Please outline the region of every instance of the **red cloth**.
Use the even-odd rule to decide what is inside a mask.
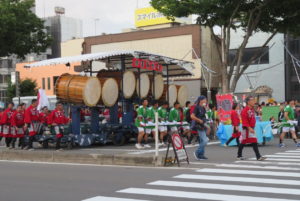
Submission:
[[[39,114],[39,121],[43,124],[47,124],[49,120],[49,114],[44,114],[46,113],[42,112],[40,113]]]
[[[232,126],[239,126],[240,124],[240,118],[238,114],[235,110],[232,110],[231,113],[231,118]]]
[[[0,125],[1,127],[2,123],[3,112],[0,112]],[[1,132],[1,131],[0,130],[0,132]]]
[[[254,109],[247,106],[242,110],[241,116],[242,120],[243,131],[242,132],[242,144],[253,143],[257,143],[257,139],[255,135],[255,133],[250,133],[248,129],[250,127],[254,129],[255,127],[256,121],[255,117],[255,113]]]
[[[4,110],[3,115],[2,113],[1,124],[3,124],[10,125],[11,123],[11,119],[14,112],[14,110],[7,108],[9,109]]]
[[[18,126],[16,127],[24,126],[25,122],[24,121],[24,113],[23,111],[19,112],[15,111],[13,114],[11,121],[12,126]]]
[[[29,124],[33,122],[31,121],[37,121],[38,123],[39,119],[39,113],[36,107],[33,107],[31,104],[25,111],[25,123]]]
[[[191,106],[190,107],[190,114],[193,114],[194,110],[196,106],[196,104],[195,104]]]
[[[67,124],[69,122],[69,118],[68,118],[64,115],[64,111],[61,111],[56,109],[54,110],[53,110],[49,116],[49,119],[48,124],[54,124],[54,123],[58,125],[65,124]]]

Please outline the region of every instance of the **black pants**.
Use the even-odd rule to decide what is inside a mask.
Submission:
[[[6,137],[5,139],[6,147],[10,147],[11,141],[12,143],[12,138],[10,137]]]
[[[57,138],[56,145],[56,149],[60,149],[61,147],[61,138]]]
[[[33,148],[33,144],[34,136],[30,136],[29,138],[28,147],[29,149]]]
[[[251,143],[251,147],[252,146],[255,153],[257,159],[259,159],[261,156],[259,152],[258,145],[258,143]],[[245,145],[246,144],[240,144],[238,150],[238,157],[242,157],[242,152]]]
[[[237,138],[231,137],[226,143],[226,145],[230,145],[229,144],[232,140],[236,139],[237,144],[239,147],[240,141],[239,143],[239,138]]]
[[[24,137],[20,137],[19,140],[18,147],[21,147],[23,149],[25,146]]]

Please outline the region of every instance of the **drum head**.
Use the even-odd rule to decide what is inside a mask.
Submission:
[[[170,85],[169,88],[169,103],[170,107],[174,107],[173,106],[177,99],[177,89],[175,85]]]
[[[132,97],[135,91],[136,87],[136,79],[135,74],[131,71],[126,71],[123,75],[123,84],[124,82],[123,92],[124,98],[128,99]],[[122,82],[121,85],[122,87]]]
[[[150,80],[148,75],[144,73],[142,74],[140,74],[141,81],[140,83],[138,78],[137,81],[136,87],[137,86],[136,88],[138,96],[140,96],[140,98],[146,98],[148,95],[150,88]],[[139,85],[141,82],[141,88],[139,91]],[[141,95],[138,93],[141,92]]]
[[[156,100],[160,99],[163,94],[164,90],[164,83],[163,76],[161,75],[156,75],[154,79],[155,83],[156,84],[152,84],[152,88],[152,92],[155,91],[155,98]],[[154,87],[155,89],[154,91],[153,89]]]
[[[102,100],[105,106],[110,107],[112,107],[117,102],[119,93],[119,88],[116,80],[112,78],[110,78],[106,80],[105,81],[102,88]]]
[[[181,107],[185,107],[185,104],[188,98],[188,88],[184,85],[183,85],[179,87],[178,94],[178,102],[180,103]]]
[[[97,106],[95,105],[99,102],[101,95],[101,84],[97,78],[89,78],[86,83],[84,90],[83,96],[84,102],[87,106]]]

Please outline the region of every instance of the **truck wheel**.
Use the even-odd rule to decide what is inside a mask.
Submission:
[[[121,146],[124,145],[126,141],[126,137],[124,135],[120,134],[113,134],[112,140],[113,144],[117,146]]]

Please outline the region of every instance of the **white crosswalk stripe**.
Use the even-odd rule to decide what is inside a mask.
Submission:
[[[285,152],[292,153],[300,153],[300,150],[290,150],[288,151]]]
[[[197,170],[197,172],[212,173],[230,174],[238,174],[255,175],[270,176],[287,177],[300,177],[300,173],[294,173],[282,172],[264,171],[258,171],[246,170],[242,170],[224,169],[219,169],[205,168],[203,169]]]
[[[298,156],[283,155],[265,155],[265,157],[280,158],[291,158],[300,159],[300,155]]]
[[[300,163],[296,163],[284,162],[280,162],[272,161],[274,162],[268,161],[258,161],[254,160],[256,161],[252,160],[254,161],[235,161],[235,163],[240,163],[247,164],[251,163],[252,164],[267,164],[276,165],[291,166],[300,166]]]
[[[116,192],[123,193],[133,194],[148,195],[161,196],[168,197],[185,198],[195,199],[199,200],[199,198],[202,198],[206,200],[230,201],[254,201],[252,200],[259,201],[287,201],[292,199],[279,199],[273,198],[245,196],[228,195],[222,194],[209,193],[189,192],[182,191],[166,190],[149,189],[143,188],[130,188],[122,190]]]
[[[110,197],[99,196],[95,197],[83,200],[81,201],[150,201],[148,200],[142,200],[132,199],[122,198]]]
[[[300,168],[290,167],[273,166],[267,166],[251,165],[247,165],[231,164],[217,164],[216,167],[224,167],[237,168],[241,168],[245,169],[249,168],[256,169],[264,169],[281,170],[287,170],[296,171],[300,171]]]
[[[245,177],[225,176],[218,176],[206,175],[186,174],[182,174],[174,177],[175,178],[185,179],[198,180],[225,181],[231,182],[252,183],[257,183],[274,184],[291,185],[295,185],[299,186],[300,185],[300,181],[295,180],[277,179],[267,179],[259,177]]]
[[[300,157],[297,152],[292,152],[294,150],[289,150],[290,152],[278,153],[267,155],[268,161],[258,161],[254,160],[236,161],[230,164],[209,164],[211,168],[203,168],[195,170],[189,170],[190,172],[183,174],[175,175],[170,178],[166,179],[161,178],[160,180],[152,181],[141,186],[128,188],[119,190],[112,197],[98,196],[84,200],[82,201],[127,201],[166,200],[185,200],[189,199],[200,200],[233,201],[299,201],[300,193]]]
[[[169,186],[185,188],[190,188],[211,189],[227,190],[238,191],[257,192],[268,193],[294,195],[300,195],[300,189],[283,188],[265,187],[247,186],[224,184],[213,184],[205,183],[187,182],[167,181],[154,181],[156,182],[147,183],[150,185]]]

